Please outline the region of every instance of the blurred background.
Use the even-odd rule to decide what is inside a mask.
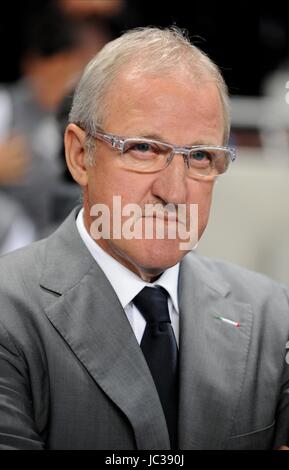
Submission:
[[[275,1],[273,6],[263,3],[261,10],[251,2],[236,3],[180,0],[172,2],[158,2],[150,0],[50,0],[17,2],[12,0],[1,6],[0,31],[1,66],[0,71],[0,254],[6,253],[49,234],[79,201],[79,189],[72,181],[65,167],[63,143],[63,134],[74,89],[85,65],[102,46],[128,28],[147,25],[168,26],[174,24],[187,30],[191,39],[219,65],[228,84],[231,96],[232,118],[231,144],[236,145],[238,158],[226,174],[217,181],[210,222],[197,250],[207,256],[225,259],[264,273],[277,280],[289,284],[289,53],[289,21],[284,9],[284,2]]]

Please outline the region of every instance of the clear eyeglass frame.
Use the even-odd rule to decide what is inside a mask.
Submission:
[[[119,150],[122,156],[122,160],[125,168],[134,172],[149,173],[157,172],[166,168],[172,161],[175,155],[182,155],[187,168],[187,173],[189,177],[205,179],[213,179],[221,174],[225,173],[230,163],[236,159],[236,148],[229,146],[198,145],[181,147],[156,140],[138,137],[130,137],[128,138],[98,130],[94,132],[87,132],[87,134],[96,139],[104,142],[110,144],[113,149]],[[136,146],[143,146],[151,151],[149,158],[147,158],[149,153],[142,150],[132,150]],[[197,153],[206,157],[204,159],[196,158]]]

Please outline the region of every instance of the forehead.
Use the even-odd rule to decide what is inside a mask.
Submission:
[[[105,122],[106,131],[126,136],[151,134],[156,134],[169,142],[175,142],[179,144],[188,144],[193,140],[216,144],[221,144],[224,128],[222,104],[216,84],[208,79],[198,81],[186,74],[170,72],[161,76],[137,74],[128,70],[123,72],[113,84],[107,98],[107,112]]]

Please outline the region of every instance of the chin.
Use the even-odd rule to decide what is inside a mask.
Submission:
[[[179,241],[173,240],[130,240],[125,247],[117,247],[118,254],[122,255],[123,260],[126,260],[126,264],[130,263],[130,265],[153,274],[158,274],[178,263],[189,251],[180,250]]]

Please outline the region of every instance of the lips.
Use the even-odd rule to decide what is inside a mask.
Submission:
[[[163,221],[168,222],[181,223],[185,225],[186,222],[185,222],[179,218],[178,217],[175,213],[159,212],[154,212],[150,214],[145,214],[144,213],[143,218],[151,218],[159,219]]]

